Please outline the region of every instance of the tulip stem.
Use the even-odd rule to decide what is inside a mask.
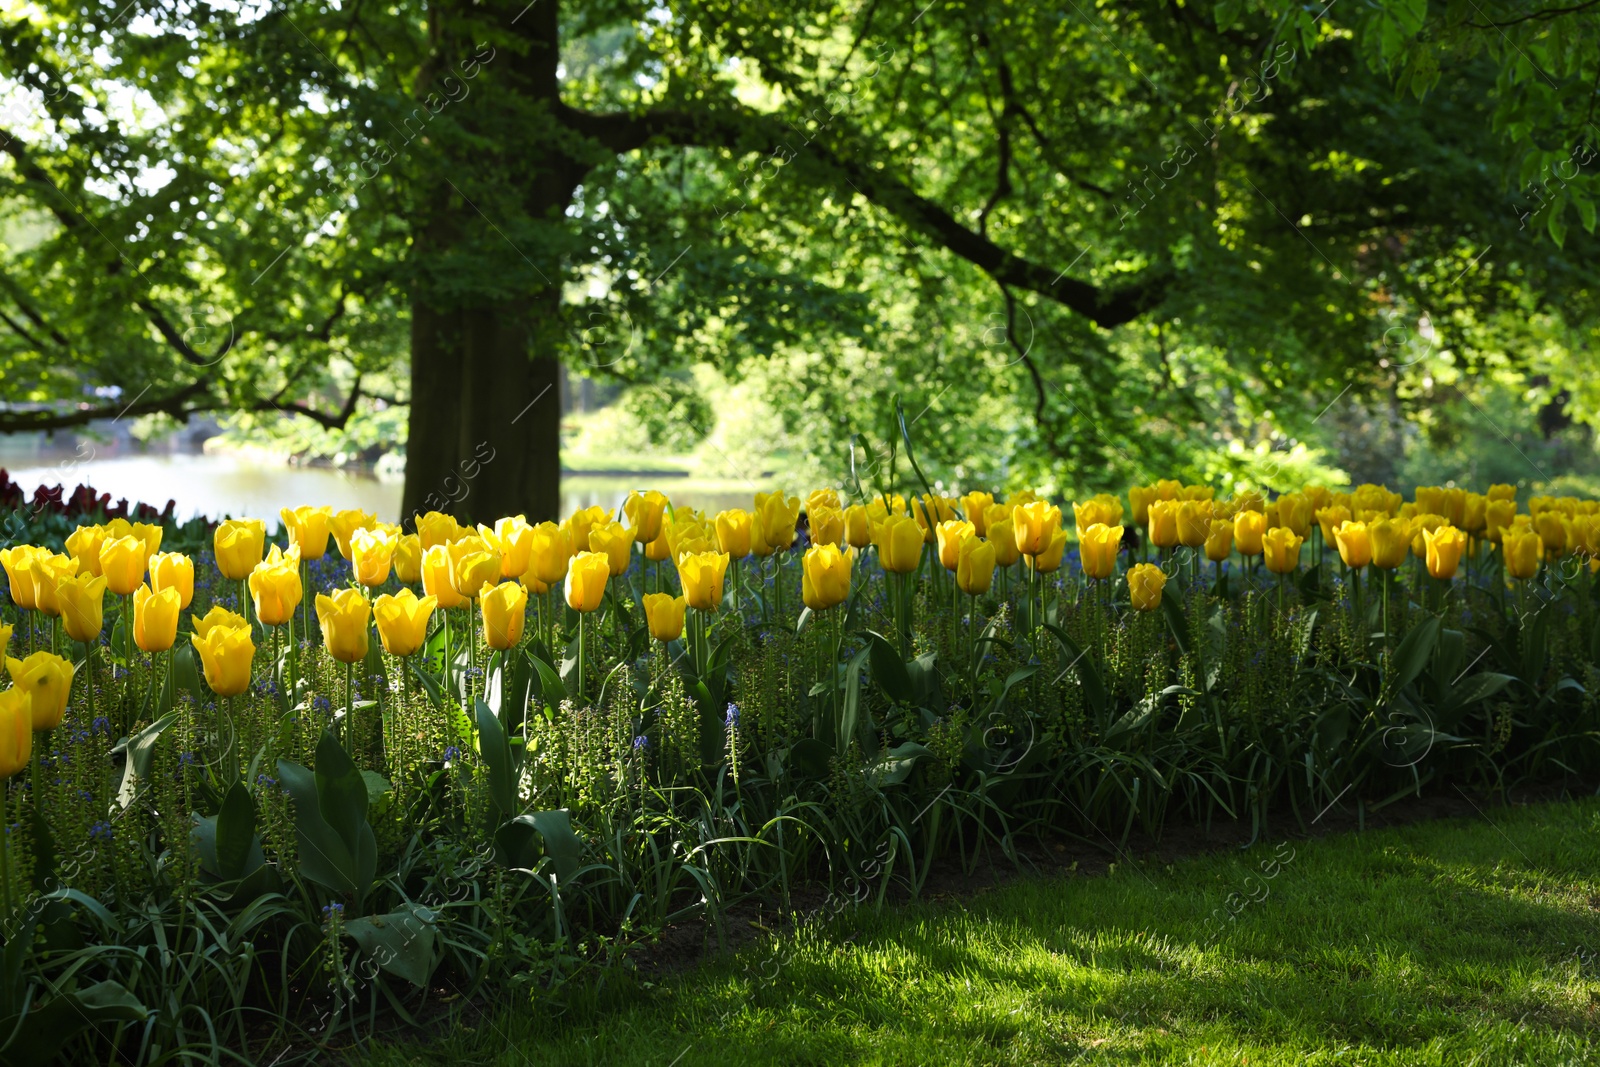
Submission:
[[[9,851],[9,816],[8,807],[9,781],[0,779],[0,880],[4,886],[4,901],[6,916],[9,919],[13,912],[13,895]]]
[[[581,702],[583,698],[585,659],[585,627],[586,612],[580,612],[578,619],[578,642],[576,683],[577,691],[576,695]]]
[[[354,709],[353,662],[346,661],[345,666],[346,694],[347,698],[347,713],[344,728],[344,736],[346,752],[354,760],[354,739],[353,728],[354,722],[353,713]]]

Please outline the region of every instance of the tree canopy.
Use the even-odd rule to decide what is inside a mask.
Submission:
[[[1498,379],[1582,422],[1600,413],[1585,363],[1594,320],[1595,210],[1587,189],[1596,50],[1589,3],[1530,15],[1510,3],[1391,0],[1351,8],[1255,0],[1039,5],[981,0],[647,4],[543,0],[418,6],[323,0],[268,5],[134,0],[126,6],[37,2],[10,8],[0,40],[0,181],[0,430],[50,429],[155,413],[250,412],[340,426],[369,406],[410,405],[406,511],[488,453],[496,470],[463,503],[468,513],[553,512],[559,464],[558,362],[682,402],[660,384],[693,362],[764,379],[782,421],[773,439],[799,439],[838,469],[882,445],[891,398],[901,396],[929,463],[953,478],[1087,485],[1214,462],[1227,444],[1289,448],[1349,416],[1341,404],[1384,405],[1448,438],[1447,399],[1483,405],[1482,382]]]

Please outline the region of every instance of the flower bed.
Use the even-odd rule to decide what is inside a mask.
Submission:
[[[1596,502],[1421,487],[1410,502],[1379,486],[1214,500],[1210,488],[1166,482],[1061,508],[1032,496],[864,494],[756,495],[752,508],[703,517],[654,493],[633,494],[617,514],[584,508],[559,525],[509,517],[475,529],[430,512],[408,533],[353,510],[286,509],[280,545],[258,519],[224,521],[196,553],[162,552],[168,527],[116,517],[74,528],[59,551],[19,543],[3,550],[9,688],[0,692],[0,842],[7,958],[0,1008],[6,1055],[161,1058],[176,1051],[270,1053],[482,991],[525,996],[605,961],[616,945],[692,916],[718,924],[730,904],[757,895],[784,905],[797,882],[823,880],[841,906],[895,883],[916,892],[936,856],[1008,852],[1020,835],[1072,833],[1110,842],[1178,820],[1309,820],[1337,801],[1370,808],[1448,782],[1479,787],[1595,771],[1596,611],[1592,577],[1600,536]]]

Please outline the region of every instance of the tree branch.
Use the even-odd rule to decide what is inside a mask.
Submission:
[[[556,114],[571,129],[615,153],[629,152],[652,143],[721,148],[736,152],[763,152],[791,160],[800,159],[834,174],[862,196],[928,236],[950,252],[978,267],[999,283],[1038,293],[1063,305],[1105,328],[1121,325],[1138,317],[1161,302],[1172,279],[1170,271],[1152,270],[1135,283],[1108,291],[1017,255],[962,224],[944,208],[889,173],[839,153],[816,140],[799,141],[795,130],[781,127],[775,119],[747,112],[687,112],[668,109],[647,111],[641,114],[585,112],[557,103]]]

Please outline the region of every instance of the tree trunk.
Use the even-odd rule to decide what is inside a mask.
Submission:
[[[412,346],[412,396],[402,517],[406,522],[427,511],[446,511],[462,521],[491,523],[504,515],[523,514],[532,522],[560,518],[560,405],[558,357],[531,353],[530,307],[503,304],[440,310],[418,300],[413,306]],[[538,295],[537,310],[554,317],[556,296],[551,290]]]
[[[484,17],[476,2],[431,4],[429,16],[440,49],[416,87],[419,98],[426,98],[435,84],[471,87],[449,115],[462,128],[500,140],[505,150],[495,155],[446,149],[421,201],[410,256],[412,267],[411,401],[401,522],[431,510],[446,511],[462,521],[485,522],[516,513],[538,522],[560,518],[560,269],[557,257],[529,243],[528,227],[514,225],[513,217],[558,228],[589,165],[565,155],[548,108],[558,102],[559,21],[554,0],[536,4],[505,0],[492,4],[523,40],[525,52],[473,44],[474,20]]]

